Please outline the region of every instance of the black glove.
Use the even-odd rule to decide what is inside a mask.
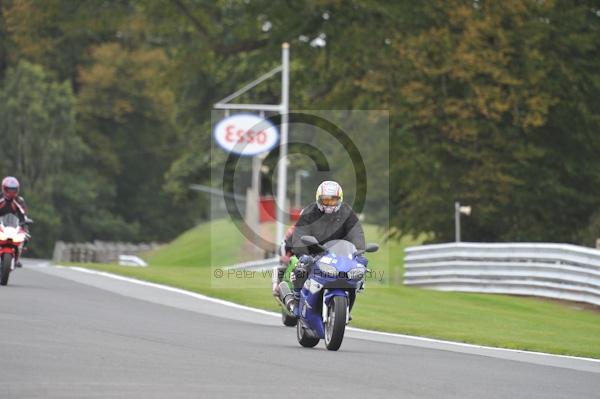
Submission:
[[[294,269],[292,274],[290,277],[291,281],[295,283],[298,282],[303,282],[307,277],[310,264],[313,262],[313,258],[308,255],[302,255],[299,259],[298,263]]]
[[[307,265],[311,264],[314,260],[310,255],[302,255],[299,259],[298,265]]]

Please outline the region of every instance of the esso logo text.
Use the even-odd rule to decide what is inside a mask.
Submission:
[[[214,130],[214,137],[220,147],[227,151],[246,156],[256,155],[270,150],[274,147],[278,140],[278,130],[272,123],[258,116],[250,114],[237,114],[225,118],[218,122]]]

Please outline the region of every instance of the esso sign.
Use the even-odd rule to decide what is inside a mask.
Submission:
[[[246,156],[253,156],[270,150],[274,147],[278,140],[278,130],[272,123],[260,117],[250,114],[237,114],[222,119],[216,126],[214,130],[214,136],[217,142],[224,150]]]

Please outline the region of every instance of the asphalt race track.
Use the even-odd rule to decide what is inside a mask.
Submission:
[[[303,349],[296,343],[295,329],[283,327],[273,315],[230,306],[181,293],[88,273],[29,262],[13,273],[8,286],[0,288],[0,398],[284,398],[295,397],[384,398],[600,398],[600,362],[455,345],[349,330],[339,352],[328,352],[322,343],[313,349]]]

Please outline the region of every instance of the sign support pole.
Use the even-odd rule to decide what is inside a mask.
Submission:
[[[214,108],[225,110],[226,114],[231,110],[235,110],[272,111],[280,113],[281,117],[280,152],[278,167],[277,196],[276,200],[277,204],[276,227],[276,245],[278,246],[283,239],[286,222],[287,208],[286,198],[287,186],[287,164],[288,144],[289,82],[289,43],[282,43],[282,65],[275,68],[242,88],[234,93],[214,104]],[[281,104],[242,104],[230,103],[230,101],[238,97],[281,71],[282,95]]]
[[[277,216],[276,245],[278,245],[283,241],[285,224],[285,216],[287,213],[286,201],[287,173],[288,118],[289,108],[289,43],[283,43],[282,48],[282,84],[281,111],[280,109],[281,119],[280,152],[279,156],[278,169],[277,194]]]

